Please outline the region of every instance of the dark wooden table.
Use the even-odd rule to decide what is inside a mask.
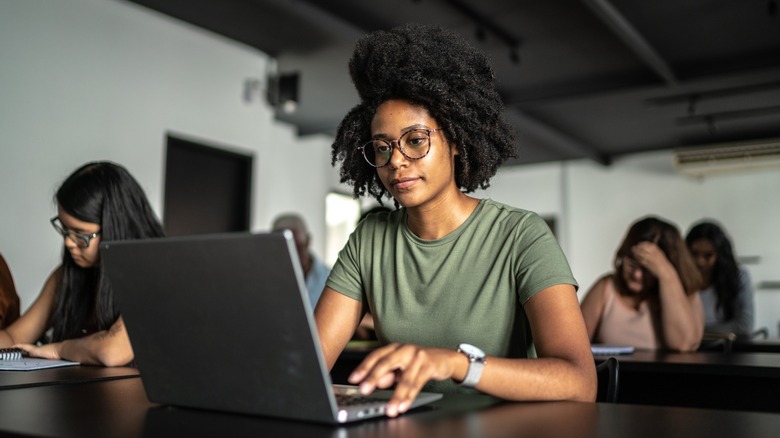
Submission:
[[[780,355],[772,353],[733,352],[729,354],[719,352],[670,353],[638,350],[634,354],[616,356],[620,362],[620,377],[618,401],[624,403],[698,407],[720,409],[780,412]],[[597,356],[596,361],[605,359]]]
[[[395,419],[377,419],[346,426],[335,426],[276,420],[266,418],[160,406],[148,401],[140,379],[128,378],[67,385],[47,385],[0,391],[0,433],[13,433],[37,436],[120,437],[192,436],[330,437],[335,438],[366,437],[415,437],[480,438],[527,436],[558,438],[580,437],[687,438],[698,436],[717,438],[750,437],[754,438],[775,437],[780,429],[780,414],[656,406],[572,402],[518,403],[497,402],[487,397],[448,396],[432,407],[407,414]]]
[[[776,339],[763,339],[739,340],[739,339],[732,344],[732,352],[753,352],[776,353],[780,353],[780,340]]]
[[[672,353],[659,351],[639,350],[632,354],[615,356],[620,362],[620,377],[618,402],[623,403],[771,412],[780,412],[780,354],[736,350],[731,353],[714,352]],[[339,358],[331,373],[334,383],[346,383],[346,376],[371,350],[371,346],[356,345],[347,347]],[[773,346],[772,342],[764,343],[755,340],[757,346]],[[597,364],[609,356],[596,356]]]
[[[28,371],[0,371],[0,390],[4,390],[36,386],[41,386],[63,384],[71,384],[95,381],[139,377],[139,372],[137,368],[129,367],[104,367],[80,365],[74,366]]]

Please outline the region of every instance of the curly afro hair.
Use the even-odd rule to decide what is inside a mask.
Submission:
[[[505,160],[516,156],[513,130],[504,118],[502,101],[496,90],[493,70],[486,56],[449,30],[439,27],[416,24],[407,24],[388,31],[377,31],[362,37],[357,43],[349,65],[350,75],[359,95],[361,102],[349,111],[340,124],[332,149],[332,166],[341,160],[340,181],[352,185],[355,198],[369,194],[382,204],[382,198],[389,195],[379,179],[376,170],[365,162],[358,148],[371,138],[370,124],[378,106],[389,99],[402,99],[425,108],[440,125],[448,141],[460,150],[456,163],[455,175],[457,186],[466,192],[489,187],[489,180]]]

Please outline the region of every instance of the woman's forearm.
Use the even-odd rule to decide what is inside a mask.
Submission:
[[[699,347],[703,334],[703,321],[699,316],[690,298],[685,292],[675,271],[659,276],[659,288],[662,330],[666,346],[671,349],[679,351],[692,351]]]
[[[15,343],[12,337],[8,334],[6,330],[0,330],[0,348],[6,348],[10,347],[15,344]]]
[[[60,343],[58,350],[62,359],[77,361],[81,363],[106,366],[119,366],[126,365],[133,360],[134,354],[121,315],[114,324],[107,329],[82,338],[66,340]]]

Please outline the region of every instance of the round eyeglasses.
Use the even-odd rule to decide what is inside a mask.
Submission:
[[[426,156],[430,150],[430,134],[434,132],[444,130],[444,128],[439,128],[435,129],[415,129],[405,132],[398,140],[374,139],[366,143],[358,148],[362,153],[369,165],[378,168],[385,166],[390,162],[395,144],[403,156],[410,160],[417,160]]]
[[[89,247],[90,241],[95,238],[100,234],[101,234],[102,230],[97,231],[88,235],[72,232],[65,229],[65,228],[57,216],[54,216],[50,221],[55,230],[64,238],[70,238],[77,246],[81,248],[85,248]]]

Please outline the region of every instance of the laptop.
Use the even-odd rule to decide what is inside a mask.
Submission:
[[[355,386],[333,385],[324,362],[302,272],[291,231],[274,233],[238,233],[106,242],[100,245],[104,270],[112,286],[124,320],[149,401],[168,405],[327,423],[342,423],[384,415],[384,407],[392,392],[388,390],[374,391],[368,404],[337,404],[337,399],[361,397]],[[442,398],[439,393],[421,393],[413,404],[412,409]]]

